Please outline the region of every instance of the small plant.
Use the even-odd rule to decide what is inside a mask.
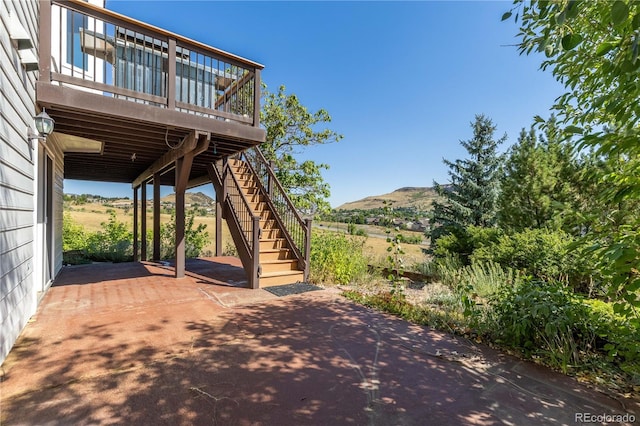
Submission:
[[[387,236],[386,240],[389,245],[387,249],[388,254],[387,258],[387,262],[389,266],[389,273],[388,278],[392,286],[391,294],[398,292],[402,293],[403,289],[400,283],[403,272],[404,264],[401,256],[405,254],[401,247],[402,235],[398,232],[399,228],[394,228],[397,234],[393,235],[391,229],[387,228],[385,232]],[[383,208],[386,218],[391,216],[393,202],[385,200],[383,202],[384,208]]]
[[[356,224],[352,223],[348,223],[348,225],[347,230],[348,234],[353,235],[366,237],[368,236],[365,230],[356,226]]]
[[[222,256],[231,256],[236,257],[238,256],[238,252],[236,246],[231,242],[227,241],[223,250]]]

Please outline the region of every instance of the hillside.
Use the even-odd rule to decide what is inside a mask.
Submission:
[[[414,207],[424,211],[430,209],[433,201],[437,196],[434,189],[430,187],[404,187],[387,194],[370,196],[360,200],[346,203],[336,208],[336,210],[352,210],[357,209],[366,210],[384,207],[383,202],[385,200],[393,202],[393,207]]]
[[[211,205],[215,204],[215,199],[212,198],[201,192],[185,192],[185,203],[193,205],[197,204],[201,206]],[[166,202],[175,203],[175,194],[173,193],[161,198],[161,202]]]

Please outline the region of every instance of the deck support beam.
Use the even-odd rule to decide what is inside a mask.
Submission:
[[[141,260],[146,262],[147,258],[147,242],[146,238],[147,230],[147,216],[146,212],[147,208],[147,182],[144,182],[141,186],[141,224]]]
[[[160,251],[160,173],[154,173],[153,176],[153,261],[159,261],[161,256]]]
[[[215,213],[216,217],[215,222],[215,256],[223,256],[222,241],[222,225],[223,227],[222,218],[222,210],[223,212],[222,199],[221,201],[216,193],[216,208]]]
[[[186,243],[185,238],[185,195],[188,179],[194,156],[193,152],[191,152],[176,160],[175,175],[175,258],[175,278],[183,278],[185,275],[185,265],[186,261],[185,250]]]
[[[185,275],[185,264],[186,260],[185,251],[186,244],[185,237],[185,194],[188,184],[194,157],[208,149],[210,140],[210,136],[208,132],[200,132],[193,130],[187,137],[185,144],[192,148],[178,156],[174,156],[175,172],[175,238],[175,278],[183,278]],[[176,155],[175,151],[183,151],[181,150],[175,150],[164,155],[156,162],[152,168],[157,164],[159,167],[168,154]],[[156,173],[167,166],[165,165],[152,172]]]
[[[134,180],[131,187],[137,187],[152,178],[154,174],[162,171],[175,163],[177,159],[184,157],[188,153],[193,152],[194,156],[200,154],[208,149],[210,140],[210,134],[206,131],[202,131],[192,130],[183,140],[179,148],[168,151],[164,154]]]
[[[138,253],[139,242],[138,237],[138,188],[134,186],[133,191],[133,261],[135,262],[139,260]]]

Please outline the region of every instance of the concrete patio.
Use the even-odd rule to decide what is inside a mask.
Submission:
[[[245,290],[246,278],[237,258],[214,258],[189,261],[185,279],[174,279],[171,266],[148,263],[100,264],[64,268],[1,368],[0,415],[1,425],[109,425],[113,424],[194,425],[423,425],[476,424],[481,425],[580,424],[575,414],[618,415],[640,413],[638,403],[608,397],[565,376],[497,352],[492,349],[425,328],[353,304],[331,289],[278,298],[264,290]]]

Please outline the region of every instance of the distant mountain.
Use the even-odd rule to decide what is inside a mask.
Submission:
[[[185,204],[190,204],[192,205],[197,204],[201,206],[209,205],[213,205],[215,203],[215,199],[212,198],[205,194],[201,192],[186,192],[185,195]],[[173,193],[161,198],[161,202],[166,202],[175,203],[175,193]]]
[[[360,200],[346,203],[336,208],[338,210],[350,210],[357,209],[366,210],[380,208],[384,207],[383,201],[393,201],[393,207],[415,207],[422,210],[429,210],[434,200],[438,197],[435,191],[432,187],[404,187],[387,194],[370,196]]]

